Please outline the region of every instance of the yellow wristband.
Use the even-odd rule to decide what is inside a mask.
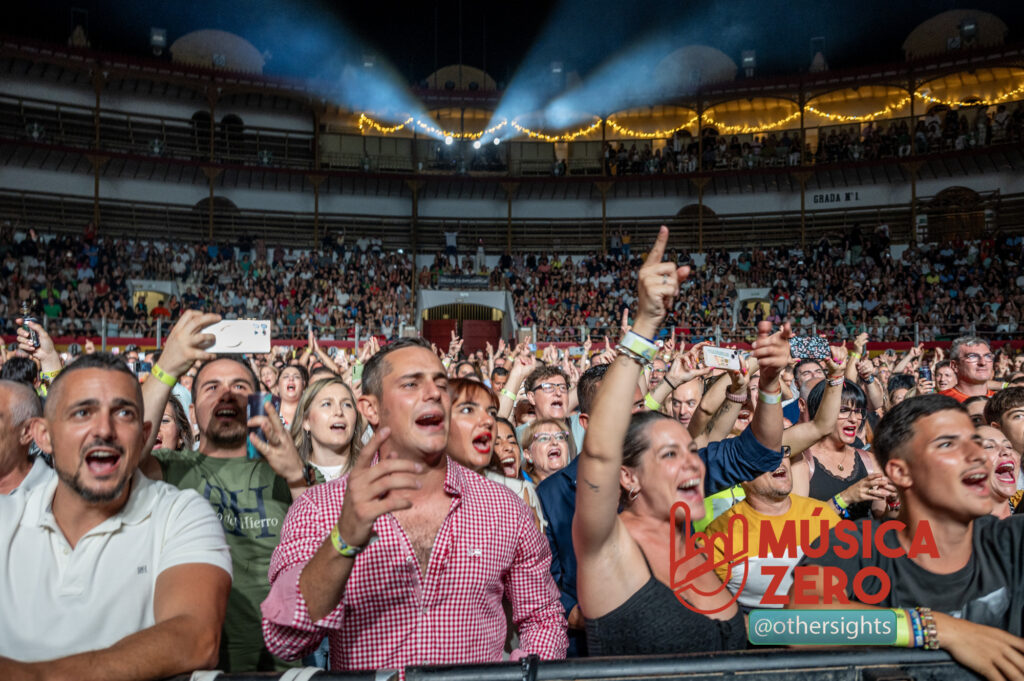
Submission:
[[[912,639],[910,629],[909,616],[906,610],[902,609],[891,609],[896,617],[896,637],[893,645],[896,647],[912,647]]]
[[[159,381],[169,387],[173,388],[177,384],[177,379],[163,370],[160,366],[154,363],[150,373]]]
[[[337,553],[345,557],[354,558],[366,547],[355,546],[351,546],[341,538],[339,528],[335,525],[330,534],[330,540]]]
[[[513,393],[509,390],[505,388],[501,389],[500,394],[506,397],[514,403],[516,403],[517,395]]]
[[[644,403],[649,409],[653,411],[657,411],[661,408],[661,404],[649,393],[647,393],[644,398]]]

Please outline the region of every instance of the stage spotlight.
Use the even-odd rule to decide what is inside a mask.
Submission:
[[[494,145],[497,146],[501,144],[501,139],[500,137],[496,137],[493,142]]]
[[[452,145],[454,141],[454,138],[450,135],[445,137],[444,141],[446,145]]]
[[[481,144],[480,140],[475,140],[473,143],[473,148],[476,149],[480,149],[481,145]]]

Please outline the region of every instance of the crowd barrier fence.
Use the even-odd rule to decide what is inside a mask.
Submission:
[[[735,653],[703,653],[686,655],[583,658],[555,661],[539,661],[535,657],[512,663],[448,666],[406,667],[405,681],[593,681],[642,679],[646,681],[725,681],[731,679],[750,681],[958,681],[979,678],[957,664],[944,651],[933,651],[881,648],[771,649],[752,650]],[[362,672],[336,672],[320,671],[312,676],[318,681],[400,681],[398,670],[382,669]],[[286,674],[220,674],[216,681],[290,681]],[[189,681],[190,675],[180,675],[171,681]]]

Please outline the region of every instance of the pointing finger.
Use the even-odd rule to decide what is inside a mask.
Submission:
[[[668,239],[669,232],[667,227],[663,225],[660,227],[658,235],[645,261],[644,267],[651,266],[660,263],[664,255]]]

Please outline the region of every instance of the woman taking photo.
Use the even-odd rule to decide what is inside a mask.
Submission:
[[[329,482],[342,476],[350,470],[361,445],[361,437],[365,427],[363,420],[356,408],[356,399],[351,389],[338,377],[315,381],[302,395],[295,413],[295,421],[291,428],[291,435],[302,461],[313,468],[317,483]]]

